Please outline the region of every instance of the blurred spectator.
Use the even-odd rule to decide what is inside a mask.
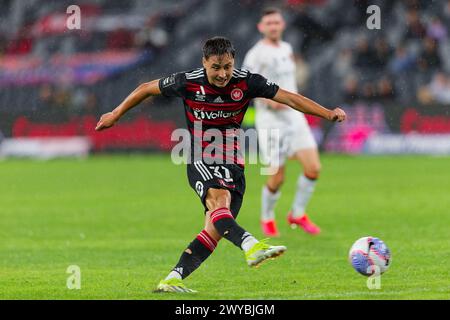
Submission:
[[[416,10],[423,9],[424,6],[423,1],[424,0],[403,0],[403,2],[406,8],[410,10]]]
[[[240,0],[239,3],[240,6],[247,7],[252,7],[252,8],[256,6],[260,0]]]
[[[6,53],[12,55],[23,55],[31,53],[33,46],[33,40],[31,37],[31,28],[27,27],[23,27],[19,32],[17,36],[15,37],[10,41],[8,47],[7,45]]]
[[[442,67],[442,62],[438,50],[438,45],[437,41],[431,38],[427,37],[422,40],[423,48],[422,52],[418,60],[419,67],[423,71],[429,70],[433,71]]]
[[[305,5],[312,5],[321,6],[327,3],[329,1],[327,0],[287,0],[287,4],[290,6]]]
[[[371,82],[367,82],[363,84],[361,90],[361,98],[366,101],[370,102],[378,100],[377,99],[377,91],[375,85]]]
[[[338,58],[333,61],[333,69],[332,69],[334,73],[337,77],[342,78],[349,74],[352,70],[353,60],[353,54],[351,49],[347,48],[340,51],[337,57]]]
[[[369,1],[367,0],[353,0],[352,6],[355,10],[357,14],[357,23],[360,25],[364,25],[368,16],[367,15],[367,9],[370,5]]]
[[[447,30],[446,28],[438,16],[434,16],[431,21],[427,29],[427,36],[440,42],[446,39],[447,37]]]
[[[186,16],[187,12],[185,7],[178,7],[173,10],[168,11],[163,13],[159,15],[159,18],[158,25],[168,33],[171,34],[174,32],[177,26],[179,21],[185,16]],[[197,1],[191,4],[194,8],[196,4],[197,3],[203,0],[197,0]],[[254,4],[251,5],[254,6]]]
[[[395,97],[395,93],[393,84],[391,80],[387,77],[383,77],[377,81],[367,81],[361,84],[360,84],[355,76],[351,75],[346,78],[344,82],[342,94],[343,102],[351,104],[358,100],[362,100],[367,102],[382,101],[393,100]]]
[[[79,52],[94,52],[97,50],[104,50],[105,44],[105,40],[102,34],[82,30],[78,35],[76,43],[76,51]]]
[[[72,93],[70,99],[70,110],[69,110],[71,117],[78,116],[83,114],[85,110],[84,109],[87,103],[88,99],[88,93],[86,89],[81,87],[74,89],[70,92]]]
[[[102,10],[100,6],[98,4],[92,3],[87,3],[87,2],[79,5],[81,11],[83,15],[83,17],[93,16],[97,16],[101,14]]]
[[[447,75],[442,72],[438,72],[440,73],[437,73],[432,81],[428,87],[432,98],[436,102],[444,104],[450,104],[450,80]]]
[[[70,91],[64,88],[56,88],[53,98],[53,108],[54,106],[53,114],[58,118],[62,120],[67,120],[69,116],[70,96]]]
[[[389,65],[389,69],[392,73],[397,74],[411,70],[412,70],[416,62],[416,56],[413,54],[407,51],[405,47],[401,45],[400,45],[396,48],[394,57],[391,61]]]
[[[450,12],[450,0],[435,1],[423,0],[383,0],[375,1],[382,9],[382,31],[369,30],[364,26],[368,16],[366,9],[373,2],[365,0],[339,1],[335,0],[278,0],[276,4],[287,3],[290,7],[286,15],[288,37],[302,36],[295,43],[301,44],[303,53],[308,64],[300,57],[296,57],[298,86],[302,90],[309,90],[313,98],[321,97],[325,103],[331,103],[338,93],[347,102],[363,99],[399,99],[416,96],[423,100],[435,101],[435,96],[443,97],[444,80],[434,74],[450,66],[449,44]],[[81,4],[83,15],[81,31],[63,32],[51,24],[45,25],[45,37],[38,37],[30,32],[29,23],[35,25],[54,10],[54,6],[41,1],[33,1],[25,11],[24,21],[16,34],[9,30],[3,30],[4,35],[0,34],[0,59],[3,51],[16,55],[31,54],[43,63],[29,64],[40,80],[45,82],[45,73],[50,72],[45,62],[54,59],[54,54],[66,55],[79,52],[102,52],[108,49],[117,50],[135,48],[162,54],[156,55],[142,55],[151,58],[142,62],[152,64],[151,70],[156,74],[165,74],[169,69],[185,67],[197,61],[198,56],[185,48],[195,49],[206,36],[210,22],[192,19],[192,7],[206,15],[212,7],[205,5],[206,0],[190,0],[170,1],[164,6],[155,5],[151,10],[135,10],[142,8],[145,1],[93,1],[98,4]],[[92,90],[83,86],[74,86],[70,92],[48,86],[39,89],[39,103],[51,114],[71,116],[97,112],[99,96],[108,101],[115,95],[102,95],[103,89],[114,90],[133,77],[133,70],[144,74],[148,70],[138,65],[131,64],[125,69],[117,72],[117,82],[110,81],[111,86],[92,86]],[[239,19],[256,19],[256,9],[274,1],[240,0],[235,2],[219,1],[215,8],[220,8],[225,13],[217,17],[217,27],[231,21],[227,17],[240,10],[246,14],[233,16],[233,24],[240,25]],[[252,34],[243,28],[232,36],[237,49],[242,50],[248,43]],[[18,59],[1,59],[1,71],[15,69]],[[72,82],[79,74],[61,74],[60,78]],[[169,51],[184,58],[175,61],[168,55]],[[180,34],[186,34],[190,41],[183,39],[178,38]],[[68,63],[78,63],[75,55]],[[24,79],[33,87],[34,79]],[[149,20],[145,24],[141,23],[147,15]],[[329,79],[321,79],[324,74],[330,75]],[[337,88],[338,92],[327,93]],[[29,89],[35,95],[37,90]]]
[[[359,39],[355,52],[356,57],[355,61],[355,65],[359,68],[364,68],[362,69],[375,67],[375,62],[377,58],[374,51],[372,49],[369,45],[369,41],[366,37],[362,37],[364,38]]]
[[[375,46],[374,44],[375,49],[374,56],[374,67],[381,69],[384,69],[387,65],[391,57],[392,53],[392,51],[389,45],[384,37],[380,37],[375,40]]]
[[[450,27],[450,0],[447,0],[445,4],[444,2],[443,12],[443,16],[447,29]]]
[[[2,33],[0,33],[0,56],[1,56],[5,53],[6,49],[7,40],[6,39],[5,35]]]
[[[385,100],[391,100],[395,98],[395,94],[394,87],[392,82],[389,78],[385,77],[381,78],[383,79],[380,79],[377,85],[377,95],[378,99]]]
[[[39,93],[39,102],[40,108],[36,111],[37,120],[48,122],[57,121],[67,121],[69,114],[69,110],[70,98],[69,91],[63,88],[54,88],[47,84],[41,87]]]
[[[420,39],[424,37],[426,34],[426,30],[420,19],[419,13],[417,9],[411,9],[406,12],[406,31],[404,36],[404,40],[416,39]]]
[[[39,90],[39,95],[38,108],[34,114],[33,117],[34,115],[35,120],[42,121],[46,121],[54,108],[53,103],[53,89],[51,85],[48,84],[42,85]]]
[[[52,87],[48,84],[42,85],[39,91],[39,99],[41,103],[41,106],[47,106],[51,104],[52,102],[52,97],[53,91]]]
[[[166,47],[168,43],[169,37],[168,33],[162,28],[158,26],[157,16],[152,16],[147,23],[147,25],[137,33],[134,40],[136,45],[146,50],[152,51],[159,52]]]
[[[423,104],[441,103],[442,104],[450,104],[450,78],[445,74],[441,72],[437,72],[434,77],[430,84],[420,87],[417,93],[417,97],[419,101]]]
[[[133,34],[131,31],[121,27],[113,31],[108,34],[107,43],[107,48],[110,49],[114,50],[129,49],[133,47]]]
[[[428,88],[429,87],[423,86],[419,88],[417,92],[417,99],[420,103],[425,105],[429,105],[433,103],[433,98]]]
[[[100,111],[98,109],[98,101],[97,97],[95,93],[91,91],[91,89],[83,87],[79,87],[70,91],[69,98],[69,114],[70,118],[76,118],[80,116],[87,115],[91,115],[98,116]]]
[[[300,53],[307,53],[313,41],[318,41],[322,43],[331,40],[333,36],[333,32],[314,19],[313,17],[308,14],[307,5],[299,5],[291,7],[295,10],[292,25],[294,27],[301,31],[303,36],[303,40],[301,44]]]
[[[343,101],[346,103],[352,103],[359,99],[359,93],[358,82],[355,76],[349,76],[345,79],[343,89]]]
[[[87,99],[84,110],[84,113],[90,115],[98,116],[100,112],[98,107],[98,100],[96,96],[93,92],[92,92],[88,94]]]

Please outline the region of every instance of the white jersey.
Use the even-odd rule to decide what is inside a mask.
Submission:
[[[283,164],[286,158],[293,155],[297,151],[302,149],[313,148],[317,146],[306,119],[302,113],[289,107],[285,109],[275,110],[269,107],[263,99],[256,99],[254,103],[256,108],[256,127],[258,130],[261,150],[267,161],[275,164],[274,158],[280,158],[278,165]],[[268,80],[277,84],[283,89],[293,92],[297,92],[296,75],[296,67],[294,59],[293,50],[289,43],[282,41],[276,46],[268,44],[261,40],[251,48],[244,59],[243,68],[247,69],[251,72],[260,74],[267,78]],[[269,143],[264,141],[263,135],[260,132],[265,129],[279,129],[280,133],[277,149],[273,150],[273,142],[271,148]],[[283,153],[280,155],[278,149]]]
[[[260,74],[267,78],[268,80],[277,84],[282,88],[292,92],[297,92],[296,75],[296,67],[294,59],[292,47],[289,43],[282,41],[276,46],[268,44],[261,40],[251,48],[244,59],[243,68],[247,69],[251,72]],[[255,106],[260,116],[270,116],[273,120],[277,120],[290,123],[294,120],[292,117],[297,118],[303,115],[297,111],[290,108],[279,110],[270,109],[262,99],[256,99]]]

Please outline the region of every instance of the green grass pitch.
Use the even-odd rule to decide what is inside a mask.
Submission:
[[[288,250],[282,258],[263,264],[259,269],[251,269],[245,264],[243,252],[223,240],[212,255],[185,283],[200,292],[192,295],[151,293],[156,285],[176,263],[182,251],[203,227],[202,207],[195,193],[188,185],[185,166],[173,166],[169,156],[98,156],[83,160],[60,160],[46,161],[9,160],[0,162],[0,299],[450,299],[450,159],[427,157],[356,157],[327,155],[322,157],[323,171],[309,209],[310,215],[324,230],[319,237],[311,237],[298,229],[292,230],[285,222],[300,169],[296,163],[290,163],[287,169],[288,176],[276,211],[282,236],[271,243],[287,245]],[[377,236],[386,242],[393,254],[393,263],[381,280],[381,290],[368,290],[365,278],[354,271],[347,261],[348,250],[356,239],[367,235]],[[260,190],[266,177],[260,175],[258,166],[247,165],[247,191],[238,222],[257,237],[263,238],[259,226]],[[81,270],[81,290],[69,290],[66,285],[68,265],[78,265]]]

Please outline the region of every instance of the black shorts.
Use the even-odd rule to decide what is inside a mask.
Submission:
[[[245,181],[244,169],[238,165],[232,164],[225,164],[219,165],[215,164],[209,165],[201,161],[197,161],[187,165],[187,173],[190,186],[192,187],[200,198],[206,212],[208,209],[205,202],[208,189],[212,188],[229,190],[231,194],[231,199],[230,210],[235,219],[238,214],[242,204],[246,186]]]

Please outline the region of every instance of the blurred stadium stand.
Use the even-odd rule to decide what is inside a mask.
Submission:
[[[316,134],[325,150],[341,152],[365,152],[365,141],[373,134],[394,133],[450,134],[450,34],[450,0],[402,0],[286,0],[282,1],[232,0],[117,0],[75,1],[81,7],[81,30],[66,30],[66,10],[74,1],[0,0],[0,137],[88,136],[93,139],[94,150],[145,149],[170,150],[170,130],[185,125],[179,101],[156,98],[131,112],[123,126],[118,126],[116,133],[94,133],[91,129],[99,115],[113,108],[140,83],[178,71],[192,69],[201,65],[201,45],[209,36],[222,35],[229,37],[237,48],[236,62],[239,67],[247,50],[260,38],[256,26],[262,7],[277,6],[284,10],[288,25],[285,39],[294,45],[297,54],[299,88],[301,92],[327,106],[345,105],[351,113],[348,123],[338,128],[310,118]],[[366,27],[367,7],[373,3],[381,7],[381,30],[370,30]]]

